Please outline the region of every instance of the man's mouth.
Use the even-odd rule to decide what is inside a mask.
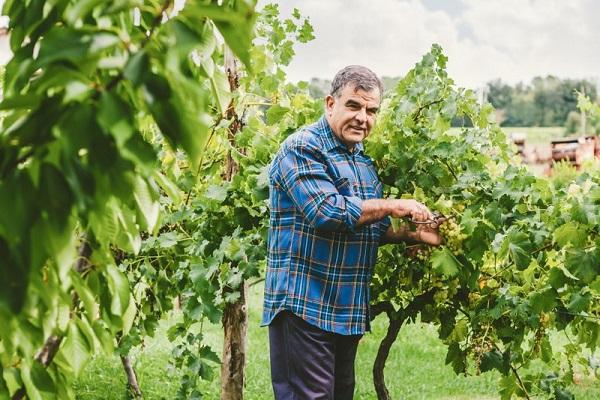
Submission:
[[[357,131],[361,133],[364,133],[365,131],[365,129],[361,127],[359,127],[351,126],[350,128],[355,131]]]

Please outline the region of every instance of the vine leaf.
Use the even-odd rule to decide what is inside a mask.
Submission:
[[[570,244],[575,247],[580,247],[584,245],[587,239],[588,235],[586,229],[575,222],[571,221],[559,227],[554,231],[553,238],[554,240],[559,246],[564,247]]]
[[[433,252],[430,259],[432,264],[433,269],[446,277],[451,278],[456,277],[459,273],[460,269],[462,265],[456,258],[451,251],[446,248],[441,248]]]

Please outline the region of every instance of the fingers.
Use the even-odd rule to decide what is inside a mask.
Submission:
[[[415,201],[413,206],[411,210],[411,216],[413,220],[421,222],[425,221],[434,220],[434,217],[430,210],[424,205],[420,203]]]
[[[435,215],[423,204],[415,200],[409,199],[395,199],[390,201],[390,214],[391,216],[400,218],[408,216],[414,221],[420,222],[435,221]]]

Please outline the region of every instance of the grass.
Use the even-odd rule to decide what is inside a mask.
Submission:
[[[554,139],[562,138],[566,136],[564,127],[502,127],[502,130],[509,135],[516,133],[520,133],[524,134],[527,143],[534,144],[549,144]]]
[[[403,327],[389,357],[386,368],[386,381],[393,399],[420,400],[425,399],[460,400],[482,400],[499,399],[497,382],[500,374],[490,373],[468,377],[456,376],[449,366],[444,365],[446,347],[439,341],[434,326],[418,323]],[[146,399],[174,399],[179,383],[179,377],[176,371],[169,370],[168,365],[171,346],[165,336],[165,323],[159,330],[156,338],[149,339],[146,347],[132,354],[142,390]],[[262,296],[262,287],[258,285],[252,288],[249,298],[250,322],[249,327],[245,398],[251,400],[272,399],[268,353],[267,330],[259,327]],[[127,399],[126,380],[118,357],[99,356],[90,362],[76,383],[75,390],[78,399],[85,400],[99,399],[114,400]],[[356,363],[357,382],[355,399],[375,399],[371,370],[380,340],[384,336],[387,322],[385,317],[380,316],[374,321],[372,333],[365,335],[360,343]],[[573,388],[577,400],[600,399],[600,382],[588,379]],[[206,331],[206,341],[216,349],[220,349],[222,342],[220,326],[210,326]],[[217,378],[210,382],[201,384],[206,399],[219,399],[219,383]]]
[[[522,134],[529,145],[549,145],[553,139],[561,138],[566,136],[564,127],[500,127],[509,137],[512,134]],[[452,131],[460,130],[460,128],[451,128]]]

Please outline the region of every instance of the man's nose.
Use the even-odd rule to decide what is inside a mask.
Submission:
[[[355,118],[358,122],[363,123],[366,121],[367,117],[366,113],[366,109],[362,108],[356,112],[355,117]]]

